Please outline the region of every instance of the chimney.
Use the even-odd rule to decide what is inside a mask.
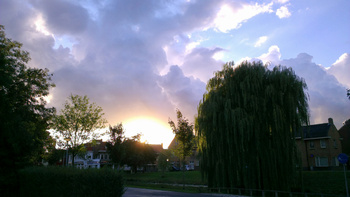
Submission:
[[[333,123],[333,119],[331,118],[328,119],[328,124],[331,125],[335,124]]]

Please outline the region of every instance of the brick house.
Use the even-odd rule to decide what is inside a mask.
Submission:
[[[333,119],[329,117],[328,123],[318,124],[307,126],[303,126],[301,133],[296,135],[296,143],[298,148],[301,153],[302,165],[303,170],[323,170],[336,169],[339,165],[337,157],[342,151],[341,137],[337,129],[333,123]]]

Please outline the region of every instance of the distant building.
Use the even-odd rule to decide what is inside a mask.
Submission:
[[[334,124],[333,123],[333,119],[329,117],[328,123],[318,124],[307,126],[303,126],[301,132],[296,135],[296,143],[298,148],[301,153],[302,165],[303,170],[326,170],[338,168],[339,164],[337,157],[342,151],[341,137]]]
[[[84,144],[86,151],[87,152],[83,155],[77,155],[74,160],[75,166],[78,168],[84,169],[91,168],[101,168],[106,165],[108,165],[112,166],[111,160],[107,148],[107,142],[103,142],[102,140],[97,140],[93,143],[88,143]],[[139,168],[140,171],[158,171],[156,163],[152,163],[153,164],[148,164]],[[152,149],[154,150],[157,155],[157,157],[156,161],[157,163],[158,158],[158,156],[163,150],[163,144],[149,144]],[[69,155],[69,165],[72,165],[72,155]],[[125,171],[126,170],[130,170],[130,166],[124,166]]]
[[[102,140],[97,140],[93,143],[88,143],[84,144],[86,151],[85,155],[77,155],[74,159],[74,165],[78,168],[84,169],[89,168],[100,168],[110,163],[110,160],[109,155],[107,151],[107,147],[106,146],[107,142],[103,142]],[[69,158],[69,164],[72,165],[72,155],[70,155]]]
[[[343,126],[339,129],[339,133],[342,138],[342,152],[348,155],[350,155],[350,119],[346,120],[348,121],[344,121]]]
[[[199,165],[198,148],[196,142],[192,150],[192,154],[191,155],[186,157],[185,160],[185,165],[187,165],[187,170],[199,170],[200,164]],[[174,155],[170,158],[170,162],[171,162],[173,166],[180,168],[182,165],[182,161],[180,161],[180,158],[179,158]],[[177,139],[176,141],[175,136],[168,148],[170,150],[175,148],[178,144]]]

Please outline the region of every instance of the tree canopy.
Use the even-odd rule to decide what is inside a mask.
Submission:
[[[0,174],[3,175],[7,174],[13,170],[38,162],[44,152],[44,146],[49,134],[46,132],[49,126],[49,122],[54,112],[54,108],[46,108],[46,102],[44,98],[49,94],[49,89],[55,85],[51,81],[51,75],[47,69],[30,68],[26,65],[30,60],[29,52],[21,50],[22,44],[16,41],[6,38],[4,27],[0,25],[0,142],[1,168]],[[0,179],[0,185],[5,187],[10,181],[8,177]]]
[[[295,167],[300,166],[299,154],[295,142],[295,134],[299,132],[302,124],[308,124],[308,97],[304,91],[307,87],[306,83],[294,73],[292,69],[280,66],[274,67],[271,71],[260,62],[244,62],[235,68],[232,61],[224,65],[223,70],[216,72],[214,77],[207,83],[207,90],[198,106],[198,115],[196,119],[196,130],[199,137],[199,145],[201,157],[201,166],[202,172],[208,179],[209,187],[241,187],[255,189],[271,189],[288,190],[297,182],[294,178],[298,169]]]
[[[177,141],[177,145],[174,147],[174,151],[175,155],[181,159],[183,161],[185,160],[186,156],[190,156],[193,152],[192,151],[194,144],[194,135],[193,131],[194,125],[191,123],[184,117],[179,109],[176,110],[177,114],[177,126],[170,118],[168,122],[172,130],[175,135],[175,140]]]
[[[122,163],[123,159],[125,156],[125,152],[123,148],[123,143],[125,139],[124,132],[125,132],[122,123],[120,123],[114,126],[109,126],[109,134],[110,138],[107,144],[107,149],[109,153],[112,163],[116,164],[118,166]]]
[[[185,170],[185,158],[193,153],[194,141],[194,135],[193,130],[194,126],[193,124],[189,122],[189,120],[184,117],[179,109],[176,110],[177,116],[177,125],[169,118],[168,122],[172,130],[175,135],[176,144],[172,151],[174,152],[175,156],[179,158],[182,162],[183,178],[183,188],[185,187],[184,178],[186,177],[184,176]]]
[[[79,152],[84,151],[84,143],[90,142],[94,139],[99,137],[95,130],[104,128],[107,121],[103,118],[104,113],[102,108],[98,106],[94,103],[90,104],[87,96],[70,95],[63,108],[60,115],[56,115],[54,119],[53,129],[61,135],[57,135],[57,144],[62,147],[70,146],[70,154],[72,154],[73,158],[72,164],[74,165],[74,158]]]
[[[107,149],[110,155],[112,162],[118,166],[127,165],[131,167],[133,172],[137,172],[137,167],[142,167],[146,164],[150,164],[155,162],[156,157],[156,153],[150,145],[140,142],[140,133],[130,138],[126,138],[124,135],[125,130],[121,122],[117,125],[109,127],[109,133],[110,139],[107,145]]]

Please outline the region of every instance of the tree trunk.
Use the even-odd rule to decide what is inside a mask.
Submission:
[[[183,179],[182,177],[183,185],[183,189],[185,189],[185,181],[184,183],[185,175],[185,159],[184,157],[182,161],[183,165]]]

